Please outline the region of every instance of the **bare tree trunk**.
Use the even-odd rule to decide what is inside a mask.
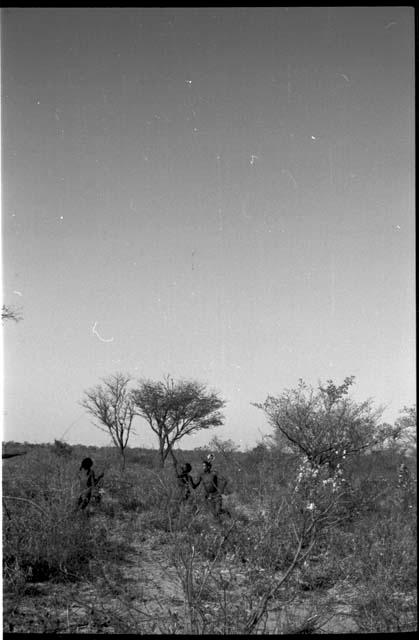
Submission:
[[[120,450],[121,455],[122,459],[121,464],[121,471],[123,471],[125,470],[126,460],[125,452],[125,448],[121,447]]]
[[[170,452],[170,454],[172,458],[175,469],[177,468],[178,464],[178,462],[174,454],[172,446],[168,444],[167,452],[166,453],[166,457]]]
[[[159,444],[159,448],[160,464],[161,468],[165,467],[164,466],[166,455],[165,457],[164,444],[164,440],[160,440]]]

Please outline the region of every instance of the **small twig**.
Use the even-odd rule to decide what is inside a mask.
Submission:
[[[252,633],[254,629],[266,611],[269,600],[271,600],[277,591],[288,578],[296,566],[298,562],[304,560],[310,552],[314,544],[313,540],[306,552],[300,556],[301,553],[304,536],[302,536],[299,541],[298,547],[291,564],[283,577],[278,582],[274,582],[270,588],[263,597],[257,609],[250,617],[246,623],[244,629],[245,633]]]
[[[214,558],[210,565],[207,569],[203,580],[200,587],[197,597],[198,598],[200,597],[203,589],[206,584],[208,578],[211,573],[213,567],[218,558],[220,552],[223,545],[226,541],[229,535],[237,523],[234,521],[227,532],[226,532],[222,541],[219,546]]]
[[[26,502],[37,508],[40,512],[48,518],[48,514],[36,503],[28,499],[14,496],[3,496],[3,499],[8,499]]]

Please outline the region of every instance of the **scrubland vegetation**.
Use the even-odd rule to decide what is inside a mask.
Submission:
[[[81,633],[183,633],[202,634],[388,632],[417,630],[416,458],[394,442],[383,447],[361,448],[348,455],[345,447],[328,454],[326,462],[312,457],[306,412],[305,453],[297,447],[286,447],[281,438],[268,439],[246,452],[238,451],[232,442],[215,437],[207,448],[176,452],[178,460],[191,462],[195,478],[199,474],[202,458],[210,452],[215,454],[214,468],[228,480],[222,517],[216,520],[206,508],[199,488],[185,505],[179,503],[172,463],[162,467],[160,451],[126,448],[124,469],[117,448],[73,447],[56,441],[53,445],[6,444],[6,450],[26,449],[27,455],[3,461],[3,540],[4,632]],[[78,490],[77,473],[82,457],[92,456],[97,471],[105,470],[102,499],[84,512],[76,510]],[[345,387],[328,386],[328,399],[336,392],[341,400],[345,395]],[[279,403],[275,406],[282,411],[288,405]]]
[[[416,513],[415,468],[412,459],[407,460],[412,478],[404,487],[398,481],[399,456],[392,451],[363,454],[346,466],[344,488],[335,494],[331,483],[318,485],[332,488],[321,496],[297,492],[301,463],[295,456],[261,445],[246,453],[228,450],[217,452],[215,467],[228,476],[231,492],[223,500],[230,513],[217,522],[203,508],[199,491],[189,507],[176,509],[172,468],[161,469],[154,451],[128,450],[125,474],[121,474],[119,460],[113,449],[86,450],[79,446],[64,454],[54,446],[32,446],[25,457],[8,460],[3,469],[3,529],[4,631],[67,632],[240,633],[264,631],[274,633],[337,631],[410,631],[416,628]],[[76,471],[82,457],[88,453],[94,458],[96,468],[106,470],[103,500],[87,514],[74,512],[77,495]],[[197,469],[201,452],[182,453]],[[161,585],[149,586],[161,570]],[[141,574],[137,582],[129,577]],[[122,573],[125,561],[129,567]]]

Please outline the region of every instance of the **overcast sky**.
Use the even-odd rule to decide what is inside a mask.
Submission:
[[[356,375],[353,398],[387,405],[384,419],[393,422],[403,405],[415,403],[414,36],[414,11],[409,6],[274,8],[11,8],[2,10],[2,225],[4,302],[22,308],[23,321],[4,325],[3,439],[44,443],[62,437],[70,443],[107,444],[110,438],[95,428],[79,403],[84,391],[117,370],[156,380],[168,373],[175,378],[196,378],[227,399],[225,426],[184,440],[185,449],[207,443],[213,435],[252,447],[270,429],[261,411],[250,405],[297,385],[299,377],[314,385],[329,378],[340,384],[345,376]],[[154,435],[139,421],[132,446],[152,446]]]

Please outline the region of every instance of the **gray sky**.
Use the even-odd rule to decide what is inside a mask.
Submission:
[[[296,385],[300,377],[314,385],[329,378],[340,384],[347,375],[356,375],[353,398],[388,405],[383,418],[393,422],[403,405],[415,403],[414,102],[414,13],[411,7],[222,8],[2,9],[2,224],[4,301],[22,308],[24,321],[4,325],[4,439],[44,443],[63,436],[70,442],[105,444],[110,440],[93,426],[79,404],[83,391],[117,370],[159,380],[166,372],[177,378],[195,378],[218,390],[228,401],[225,426],[184,440],[185,448],[204,444],[214,435],[250,446],[270,431],[261,412],[249,404]],[[132,446],[154,445],[154,435],[139,421]]]

